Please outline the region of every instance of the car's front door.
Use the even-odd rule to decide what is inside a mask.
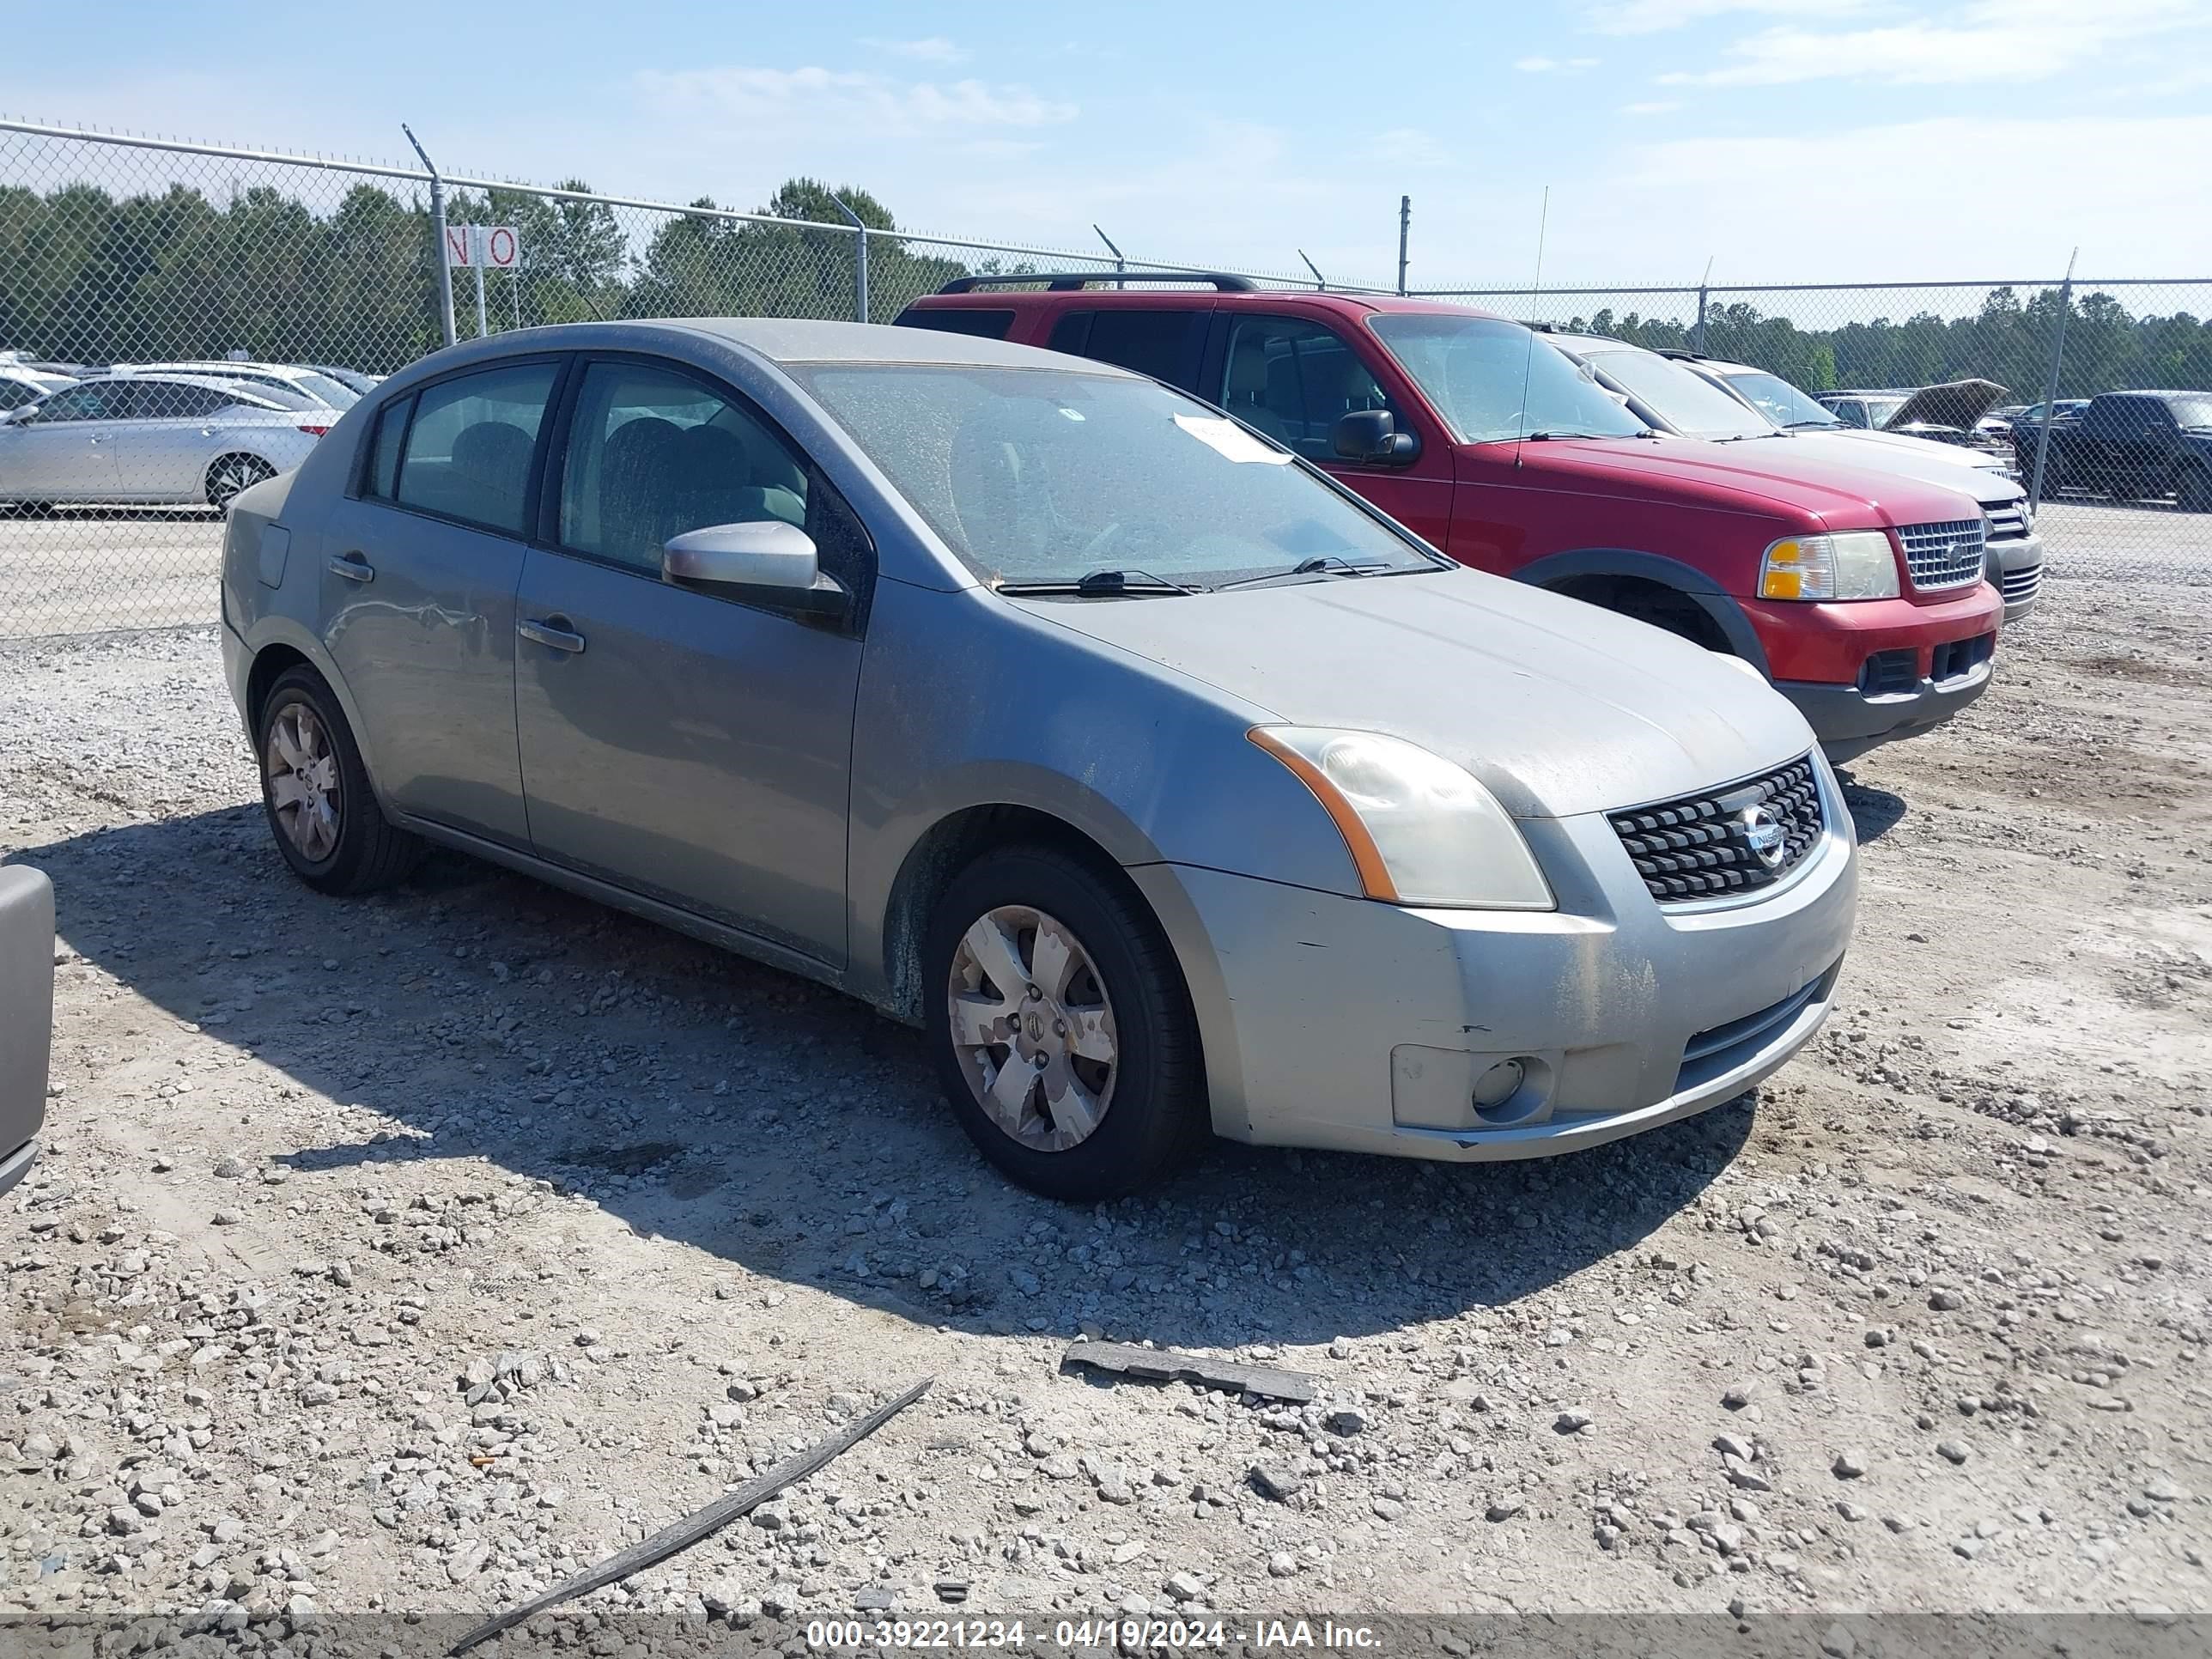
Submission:
[[[319,632],[356,708],[356,731],[383,793],[401,811],[520,849],[529,845],[514,727],[515,595],[535,508],[547,411],[565,361],[552,356],[510,362],[435,381],[382,405],[355,489],[337,501],[321,528]]]
[[[119,420],[131,395],[127,380],[97,380],[64,388],[36,406],[35,412],[0,427],[0,491],[12,500],[96,501],[115,499],[119,488],[114,457]]]
[[[1219,343],[1210,357],[1203,395],[1263,434],[1284,443],[1441,550],[1448,545],[1453,491],[1452,450],[1443,433],[1428,428],[1425,416],[1413,413],[1409,400],[1392,394],[1358,344],[1318,320],[1271,313],[1225,311],[1218,318]],[[1333,447],[1336,423],[1347,413],[1387,410],[1399,432],[1414,435],[1420,451],[1409,464],[1368,464],[1340,459]]]
[[[532,839],[540,857],[839,966],[846,957],[845,883],[851,732],[861,655],[858,610],[842,625],[759,607],[663,580],[662,547],[672,536],[708,526],[775,520],[803,527],[816,541],[823,565],[863,606],[872,580],[873,554],[857,520],[804,454],[736,390],[665,360],[609,356],[587,362],[571,394],[552,547],[529,551],[518,597],[515,706]]]

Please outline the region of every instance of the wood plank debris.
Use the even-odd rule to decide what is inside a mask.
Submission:
[[[1153,1349],[1127,1344],[1092,1340],[1073,1343],[1063,1358],[1063,1368],[1078,1365],[1151,1380],[1188,1380],[1208,1386],[1304,1404],[1313,1400],[1318,1392],[1317,1380],[1310,1374],[1242,1362],[1207,1358],[1165,1349]]]

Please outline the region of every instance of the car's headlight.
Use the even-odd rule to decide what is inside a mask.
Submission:
[[[1838,600],[1893,598],[1899,596],[1899,575],[1889,537],[1882,532],[1858,532],[1790,537],[1774,542],[1765,551],[1759,584],[1759,597],[1770,599]]]
[[[1488,791],[1462,768],[1406,740],[1380,733],[1289,726],[1251,727],[1249,740],[1279,759],[1308,787],[1342,833],[1367,896],[1396,903],[1455,908],[1553,909],[1555,902],[1517,827]]]

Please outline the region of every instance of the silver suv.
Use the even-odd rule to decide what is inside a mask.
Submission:
[[[246,492],[229,518],[222,586],[224,657],[283,857],[318,889],[354,893],[399,882],[426,841],[462,848],[848,991],[923,1027],[958,1121],[1002,1170],[1046,1194],[1090,1200],[1155,1182],[1207,1130],[1235,1139],[1473,1161],[1565,1152],[1659,1125],[1736,1096],[1789,1060],[1826,1016],[1854,919],[1856,847],[1832,776],[1802,716],[1746,665],[1607,611],[1454,565],[1296,456],[1203,404],[1108,365],[970,337],[827,322],[589,324],[513,332],[439,353],[376,387],[295,473]]]

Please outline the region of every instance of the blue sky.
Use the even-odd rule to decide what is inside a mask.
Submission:
[[[1560,0],[1559,4],[503,4],[252,5],[102,0],[100,4],[9,6],[0,113],[265,147],[401,157],[407,118],[447,169],[546,180],[576,174],[611,192],[754,207],[793,173],[867,186],[910,228],[1090,249],[1096,220],[1134,256],[1293,271],[1302,246],[1327,273],[1348,280],[1388,277],[1400,193],[1413,197],[1413,283],[1528,279],[1541,189],[1551,186],[1547,281],[1693,282],[1711,258],[1715,282],[2007,276],[2057,271],[2076,243],[2089,274],[2203,276],[2212,257],[2212,4],[2206,0]]]

